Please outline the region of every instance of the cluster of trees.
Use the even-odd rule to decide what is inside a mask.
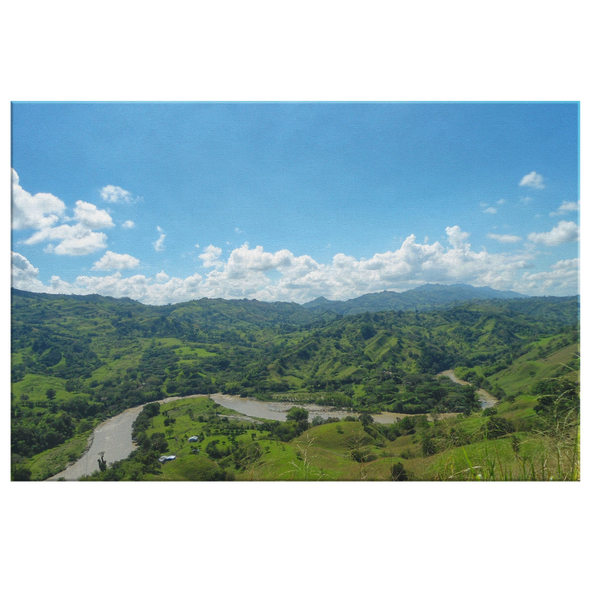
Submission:
[[[21,398],[20,403],[11,403],[11,453],[21,456],[29,457],[59,445],[66,441],[78,433],[83,433],[92,429],[95,418],[99,416],[103,405],[85,399],[73,398],[60,402],[53,400],[54,394],[50,388],[47,393],[48,400],[32,402],[26,395]]]

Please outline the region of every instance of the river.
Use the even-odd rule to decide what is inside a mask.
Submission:
[[[91,474],[98,469],[98,460],[100,453],[104,451],[104,458],[108,464],[127,458],[136,447],[132,440],[132,425],[144,406],[144,405],[128,409],[98,426],[89,439],[90,446],[81,458],[75,463],[69,466],[63,471],[49,478],[48,481],[63,478],[67,481],[74,481],[83,476]],[[161,404],[168,403],[172,401],[194,397],[205,397],[197,394],[192,396],[180,397],[173,397],[157,401]]]
[[[61,472],[48,479],[57,480],[62,478],[68,481],[74,481],[85,475],[89,475],[98,469],[98,460],[100,453],[104,451],[104,458],[108,464],[124,459],[136,448],[131,437],[133,423],[144,406],[131,408],[99,425],[89,439],[90,447],[78,461]],[[292,402],[272,401],[268,402],[232,395],[217,393],[210,396],[211,400],[224,407],[238,412],[246,416],[271,420],[286,421],[287,413],[292,406],[304,407],[309,413],[310,422],[317,416],[326,419],[332,417],[341,419],[347,416],[357,416],[357,413],[311,404],[299,404]],[[379,414],[371,414],[375,423],[390,424],[410,415],[401,413],[383,412]],[[492,407],[498,400],[482,388],[477,390],[483,408]],[[458,379],[451,369],[440,374],[449,377],[452,381],[464,385],[469,384]],[[157,402],[161,404],[177,400],[204,396],[198,394],[190,396],[166,398]],[[441,419],[456,416],[456,413],[439,414]]]
[[[309,414],[309,423],[317,416],[326,419],[331,417],[342,419],[348,416],[358,416],[358,413],[312,404],[305,404],[293,402],[267,401],[261,401],[250,398],[245,398],[238,396],[218,393],[210,396],[213,401],[226,408],[231,409],[247,416],[271,420],[284,421],[290,408],[294,406],[305,408]],[[372,414],[373,422],[385,424],[394,423],[410,414],[383,412],[379,414]],[[458,414],[440,414],[441,418],[454,416]]]

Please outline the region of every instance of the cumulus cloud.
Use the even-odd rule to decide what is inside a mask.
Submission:
[[[550,213],[550,216],[557,216],[579,211],[579,202],[573,201],[563,201],[559,208],[555,211]]]
[[[33,229],[37,230],[52,226],[59,221],[66,209],[65,203],[57,197],[48,193],[38,193],[33,196],[21,187],[19,177],[15,170],[12,169],[12,226],[13,230]]]
[[[207,268],[210,267],[218,267],[223,266],[223,262],[219,260],[219,258],[223,249],[210,245],[205,248],[204,253],[199,255],[199,258],[203,260],[203,266]]]
[[[107,270],[105,271],[116,270],[131,269],[136,267],[140,264],[140,260],[128,254],[119,254],[111,251],[107,251],[102,258],[94,263],[91,270]]]
[[[487,236],[489,238],[497,241],[501,243],[515,243],[523,239],[519,236],[511,235],[503,235],[492,233],[488,233]]]
[[[81,200],[75,203],[73,219],[65,217],[66,206],[62,201],[53,195],[42,193],[32,196],[20,187],[18,174],[13,169],[12,174],[13,204],[13,229],[33,229],[37,230],[29,237],[21,242],[27,245],[34,245],[44,242],[58,242],[57,244],[51,243],[44,248],[45,252],[61,255],[79,256],[89,254],[106,247],[107,237],[105,233],[92,231],[101,228],[110,228],[114,226],[111,216],[104,210],[99,209],[94,205]],[[72,225],[65,223],[55,225],[61,219],[66,222],[72,221],[77,222]]]
[[[100,210],[93,204],[78,200],[74,211],[74,218],[82,225],[90,229],[97,229],[114,227],[114,224],[110,215],[104,210]]]
[[[557,246],[565,243],[577,241],[579,236],[579,229],[577,224],[573,222],[560,221],[556,227],[552,228],[549,232],[539,233],[532,232],[528,236],[528,240],[532,242],[542,244],[546,246]]]
[[[543,176],[539,174],[534,171],[532,171],[521,179],[519,186],[525,186],[536,189],[541,189],[545,188]]]
[[[129,219],[122,224],[123,229],[131,229],[135,227],[135,223]]]
[[[14,288],[36,292],[43,291],[45,288],[42,283],[38,278],[39,270],[30,263],[27,258],[18,253],[13,252],[11,253],[12,279],[12,285]]]
[[[100,193],[103,200],[113,203],[125,203],[130,204],[135,202],[139,199],[133,197],[131,193],[118,186],[111,185],[107,185],[101,189]]]
[[[392,290],[403,291],[429,282],[446,284],[461,283],[540,294],[560,289],[566,294],[574,293],[577,267],[565,260],[551,268],[548,275],[533,272],[533,261],[540,254],[531,242],[517,252],[489,254],[485,249],[474,251],[468,242],[469,234],[456,225],[446,228],[447,242],[419,243],[414,234],[408,236],[397,250],[378,253],[367,259],[360,259],[341,253],[336,253],[328,263],[320,264],[308,255],[297,256],[289,250],[267,251],[260,245],[253,247],[246,243],[234,249],[224,258],[222,248],[211,245],[205,248],[199,257],[206,272],[184,278],[172,277],[162,271],[151,277],[140,274],[124,278],[118,270],[107,276],[80,276],[69,284],[56,276],[40,290],[37,270],[24,259],[16,257],[12,274],[33,290],[68,293],[98,293],[115,297],[128,297],[150,304],[162,304],[206,297],[247,298],[269,301],[293,301],[301,303],[322,296],[332,299],[345,300],[365,293]],[[106,264],[110,260],[122,261],[122,256],[107,253],[98,264],[115,270],[115,263]],[[500,243],[513,243],[516,236],[502,236],[494,234]]]
[[[360,260],[342,253],[335,254],[330,264],[320,264],[308,256],[296,256],[286,250],[273,253],[264,251],[261,245],[251,249],[247,243],[233,250],[226,263],[218,259],[221,249],[209,250],[216,266],[207,276],[201,290],[204,296],[233,297],[255,297],[262,300],[287,300],[303,302],[322,295],[330,299],[346,299],[366,293],[395,288],[401,290],[411,288],[427,282],[469,282],[476,285],[489,285],[499,288],[510,288],[516,276],[531,263],[534,253],[528,252],[512,255],[472,251],[470,244],[466,243],[469,233],[461,231],[458,225],[446,229],[451,247],[446,248],[438,242],[431,244],[418,244],[414,235],[408,236],[398,251],[374,254],[369,260]],[[268,275],[268,271],[278,271],[279,279],[273,282]]]
[[[525,272],[522,279],[522,285],[524,289],[530,292],[535,292],[540,295],[549,294],[556,296],[564,296],[579,292],[579,258],[574,259],[562,260],[551,266],[551,270],[535,273]]]
[[[165,250],[164,241],[166,237],[166,234],[162,233],[161,233],[158,239],[154,242],[153,243],[154,249],[159,252]],[[157,230],[161,232],[162,230],[158,226]]]
[[[33,245],[46,241],[52,242],[58,241],[58,245],[49,244],[45,249],[46,252],[61,255],[65,255],[76,256],[89,254],[101,249],[106,248],[107,240],[106,234],[94,231],[80,223],[73,226],[66,225],[62,225],[55,227],[44,228],[36,232],[29,238],[23,241],[24,244]]]
[[[471,235],[467,232],[461,232],[460,227],[458,225],[451,227],[447,227],[445,231],[449,237],[449,241],[454,248],[458,248],[462,247],[463,241],[467,239]]]

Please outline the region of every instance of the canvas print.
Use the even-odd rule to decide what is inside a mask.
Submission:
[[[579,102],[453,103],[417,102],[17,102],[12,104],[11,475],[12,481],[254,481],[577,481],[579,471]]]

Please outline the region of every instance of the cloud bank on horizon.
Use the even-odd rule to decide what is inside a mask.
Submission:
[[[457,225],[445,228],[449,245],[418,243],[414,234],[407,236],[398,250],[374,254],[373,258],[359,260],[341,253],[336,254],[330,264],[320,264],[308,255],[296,256],[286,248],[271,254],[259,245],[252,248],[247,242],[232,250],[226,260],[222,259],[222,249],[210,244],[199,256],[205,271],[202,275],[197,272],[187,277],[170,277],[162,271],[151,277],[140,274],[123,277],[120,271],[136,268],[141,261],[130,255],[108,251],[92,264],[92,271],[117,271],[109,276],[80,275],[72,282],[63,281],[58,275],[45,284],[38,278],[39,272],[22,254],[12,252],[12,280],[15,288],[37,292],[69,294],[98,294],[130,298],[149,304],[164,304],[202,298],[254,298],[265,301],[293,301],[302,303],[320,296],[335,300],[346,300],[363,294],[385,290],[406,290],[427,283],[464,283],[501,289],[510,289],[533,295],[562,295],[578,293],[578,258],[558,261],[546,272],[531,272],[533,262],[540,254],[533,245],[557,246],[578,241],[579,229],[574,221],[561,221],[549,231],[529,234],[524,248],[513,253],[490,254],[485,249],[475,252],[466,240],[471,236]],[[17,173],[13,170],[13,229],[31,229],[35,232],[21,243],[31,245],[49,242],[43,250],[47,253],[74,256],[88,255],[107,248],[107,235],[93,230],[114,227],[110,214],[92,204],[77,200],[72,218],[64,215],[68,208],[58,197],[45,193],[30,195],[20,185]],[[488,233],[489,238],[508,244],[519,242],[523,237]],[[563,203],[559,214],[578,210],[577,203]],[[153,244],[155,251],[163,251],[164,233]],[[129,194],[125,189],[105,187],[116,194]],[[269,271],[279,272],[278,281],[268,276]],[[126,221],[121,226],[132,229],[133,221]]]
[[[148,187],[132,188],[110,184],[82,190],[83,198],[77,196],[77,186],[65,187],[66,197],[30,190],[14,168],[12,172],[12,286],[27,291],[70,294],[97,294],[127,297],[149,304],[173,303],[206,297],[239,298],[303,303],[320,296],[339,301],[382,290],[404,291],[426,283],[462,283],[516,291],[530,295],[570,295],[578,293],[579,273],[578,244],[579,240],[577,182],[553,189],[551,177],[526,168],[489,188],[470,185],[471,193],[456,200],[436,196],[444,187],[435,185],[431,195],[417,193],[406,204],[400,176],[385,177],[397,206],[391,208],[391,229],[381,213],[387,202],[379,169],[371,180],[375,197],[365,188],[352,190],[347,186],[326,187],[326,204],[299,218],[288,194],[285,200],[250,195],[240,203],[243,216],[237,218],[227,195],[236,193],[236,185],[228,186],[225,194],[195,197],[192,191],[216,190],[225,180],[222,172],[207,185],[195,183],[184,196],[162,184],[161,195],[150,197]],[[250,173],[252,187],[265,182],[258,172],[248,172],[249,155],[240,155],[241,178]],[[267,162],[270,178],[288,175],[287,157],[281,163]],[[289,158],[302,158],[301,171],[311,170],[305,156],[290,144]],[[280,217],[281,206],[302,234],[295,236]],[[325,227],[325,244],[320,248],[322,230],[315,226],[318,216]],[[376,236],[388,247],[378,251],[373,243],[365,245]],[[444,205],[446,218],[432,210],[439,201]],[[326,160],[324,174],[334,165],[342,175],[347,171]],[[311,190],[309,185],[297,185],[299,193]],[[317,193],[306,203],[316,208]],[[42,174],[34,183],[44,188]],[[51,177],[48,188],[60,185]],[[555,215],[571,219],[552,220]],[[437,236],[431,244],[427,235]],[[36,163],[26,162],[27,170]]]
[[[484,249],[475,252],[468,241],[470,234],[457,225],[445,228],[448,245],[418,243],[414,234],[408,235],[397,250],[378,253],[366,260],[339,253],[327,264],[320,264],[308,255],[297,256],[285,249],[272,253],[259,246],[251,247],[247,242],[232,250],[225,260],[221,248],[209,244],[199,256],[204,272],[184,277],[169,277],[163,270],[152,277],[141,274],[123,277],[120,271],[138,268],[140,260],[130,255],[108,251],[91,266],[92,271],[117,271],[107,276],[80,275],[71,283],[53,275],[47,284],[38,279],[39,271],[20,253],[12,252],[12,280],[15,288],[37,292],[69,294],[97,294],[130,298],[149,304],[164,304],[202,298],[254,298],[265,301],[292,301],[302,303],[320,296],[335,300],[346,300],[363,294],[385,290],[406,290],[427,283],[466,283],[539,295],[576,293],[578,288],[578,259],[559,260],[546,272],[532,272],[533,262],[540,254],[534,245],[557,246],[578,240],[578,227],[575,222],[562,220],[548,232],[528,234],[526,247],[512,253],[491,254]],[[31,229],[35,232],[21,243],[31,246],[49,241],[44,252],[61,255],[85,256],[107,248],[107,235],[93,230],[115,227],[111,215],[90,203],[76,201],[73,217],[66,217],[67,206],[57,197],[46,193],[31,195],[20,186],[18,174],[13,170],[13,229]],[[520,236],[491,234],[487,236],[507,245],[522,240]],[[165,235],[158,225],[160,236],[153,246],[156,251],[163,251]],[[108,186],[108,194],[130,195],[123,188]],[[269,276],[271,270],[278,274],[278,280]],[[132,223],[126,222],[122,226],[133,227]],[[573,207],[565,208],[561,210],[574,211]]]

